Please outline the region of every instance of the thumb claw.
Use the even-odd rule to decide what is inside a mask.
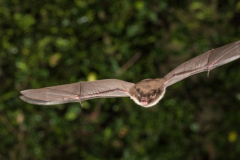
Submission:
[[[209,77],[210,70],[208,70],[207,77]]]
[[[82,108],[84,107],[81,100],[80,99],[78,100]]]

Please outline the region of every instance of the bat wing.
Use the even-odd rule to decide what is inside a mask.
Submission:
[[[213,49],[190,60],[182,64],[173,70],[164,77],[165,83],[164,81],[164,86],[167,87],[177,82],[190,76],[201,72],[208,71],[208,75],[210,71],[211,70],[217,67],[225,64],[240,58],[240,40],[236,42],[232,43],[216,49]]]
[[[107,79],[105,80],[100,80],[89,82],[80,82],[76,83],[57,86],[49,87],[38,89],[33,89],[21,91],[22,96],[19,97],[24,101],[32,104],[45,105],[50,105],[66,103],[75,102],[80,102],[86,100],[97,98],[123,97],[127,97],[130,96],[129,93],[129,89],[136,84],[128,82],[116,79]]]

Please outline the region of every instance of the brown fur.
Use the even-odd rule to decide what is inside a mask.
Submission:
[[[164,90],[164,85],[163,87],[164,80],[162,79],[144,79],[132,87],[131,88],[129,92],[131,96],[136,98],[140,103],[142,97],[147,97],[148,99],[148,103],[150,104],[152,103],[159,98],[162,94]],[[156,96],[155,98],[151,98],[151,96],[154,91],[156,91]]]

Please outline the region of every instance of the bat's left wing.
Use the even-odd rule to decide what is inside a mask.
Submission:
[[[240,40],[236,42],[232,43],[216,49],[213,49],[190,60],[182,64],[169,73],[164,77],[165,83],[164,81],[164,86],[167,87],[177,82],[190,76],[201,72],[208,71],[208,75],[210,71],[211,70],[217,67],[225,64],[240,58]]]
[[[24,101],[32,104],[45,105],[52,105],[65,103],[76,102],[83,102],[81,101],[97,98],[123,97],[127,97],[130,96],[129,93],[129,89],[136,84],[116,79],[106,79],[104,80],[100,80],[89,82],[81,82],[70,84],[55,86],[37,89],[33,89],[21,91],[22,96],[19,97]]]

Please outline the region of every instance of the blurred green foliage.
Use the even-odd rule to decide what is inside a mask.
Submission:
[[[156,78],[161,77],[183,62],[209,50],[239,40],[240,36],[240,1],[229,0],[225,1],[216,0],[206,1],[141,0],[137,1],[122,0],[118,1],[92,0],[73,0],[40,1],[0,0],[0,135],[0,159],[20,160],[27,159],[75,159],[98,160],[112,159],[133,160],[150,160],[187,159],[192,160],[211,159],[238,159],[240,155],[240,141],[239,137],[240,129],[240,66],[239,60],[213,70],[208,79],[205,73],[193,76],[168,88],[165,98],[157,105],[151,108],[141,108],[128,98],[100,99],[85,101],[82,109],[78,103],[50,106],[40,106],[24,103],[19,98],[19,91],[30,88],[39,88],[96,79],[116,78],[136,83],[145,78]],[[130,59],[137,55],[142,55],[136,62]]]

